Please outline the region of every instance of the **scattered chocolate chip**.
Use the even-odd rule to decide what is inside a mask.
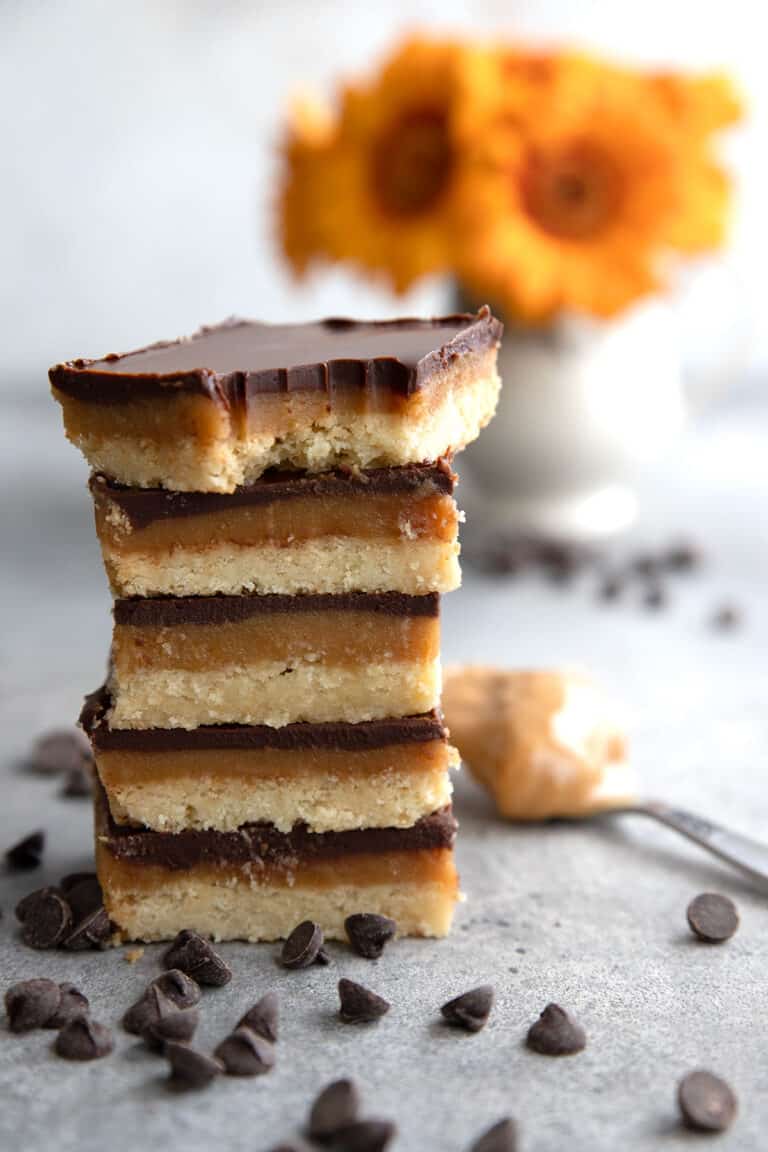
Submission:
[[[5,856],[7,867],[11,870],[30,870],[36,868],[40,865],[45,845],[45,834],[41,830],[32,833],[25,837],[15,845],[6,851]]]
[[[228,1074],[239,1076],[254,1076],[268,1073],[275,1064],[275,1052],[272,1044],[246,1027],[238,1027],[235,1031],[223,1040],[215,1050],[215,1055],[222,1063]]]
[[[23,923],[27,915],[35,906],[42,897],[50,892],[61,894],[61,889],[54,886],[49,886],[42,888],[33,890],[21,899],[17,904],[15,908],[15,914],[18,921]]]
[[[320,966],[329,966],[332,962],[331,956],[325,948],[321,947],[318,951],[317,955],[315,959],[315,963]]]
[[[631,561],[631,570],[639,576],[645,578],[649,578],[657,576],[662,566],[662,563],[659,557],[650,553],[640,553]]]
[[[390,1143],[396,1134],[396,1128],[394,1124],[388,1121],[372,1119],[368,1120],[357,1121],[337,1130],[334,1136],[334,1147],[341,1152],[382,1152]]]
[[[73,983],[65,982],[59,985],[60,993],[60,999],[59,1004],[54,1014],[46,1023],[44,1027],[57,1029],[61,1028],[77,1017],[88,1013],[89,1007],[89,1000]]]
[[[66,900],[53,887],[37,892],[35,899],[27,903],[24,910],[24,919],[22,923],[22,939],[27,946],[40,950],[52,949],[58,946],[67,934],[71,926],[72,920],[71,910]]]
[[[59,1032],[54,1043],[54,1051],[63,1058],[79,1061],[87,1061],[104,1057],[113,1050],[114,1042],[110,1030],[86,1015],[81,1015],[69,1021]]]
[[[695,897],[687,907],[687,920],[692,932],[700,939],[708,943],[720,943],[731,938],[739,928],[739,916],[736,906],[730,898],[717,893],[704,893]]]
[[[586,1035],[583,1028],[575,1022],[563,1008],[556,1004],[549,1003],[541,1014],[539,1020],[532,1025],[527,1034],[527,1046],[542,1055],[558,1056],[574,1054],[584,1049],[586,1045]]]
[[[642,597],[642,602],[645,607],[652,610],[659,610],[667,606],[667,595],[662,585],[654,583],[647,585]]]
[[[200,1089],[208,1085],[212,1080],[223,1072],[223,1065],[217,1060],[189,1045],[172,1041],[165,1044],[164,1054],[170,1063],[170,1078],[174,1086],[190,1089]]]
[[[38,738],[33,746],[27,763],[29,768],[41,774],[54,775],[68,771],[92,760],[92,755],[89,743],[83,733],[74,728],[68,729],[52,730]]]
[[[10,1030],[15,1033],[21,1033],[45,1026],[57,1010],[61,997],[61,990],[55,982],[47,979],[30,979],[13,985],[6,991],[4,999]]]
[[[724,604],[717,608],[713,613],[711,617],[711,625],[715,630],[724,631],[731,631],[735,630],[741,626],[743,622],[743,615],[740,609],[734,605]]]
[[[162,1015],[155,1021],[149,1024],[143,1032],[142,1037],[149,1048],[154,1051],[163,1051],[167,1041],[180,1042],[189,1042],[193,1037],[199,1022],[199,1013],[196,1007],[177,1009],[174,1005],[167,1014]]]
[[[176,938],[164,955],[163,962],[166,968],[171,969],[176,968],[192,978],[199,984],[219,987],[228,983],[232,976],[231,970],[208,941],[196,933],[189,930],[183,930]]]
[[[262,997],[241,1017],[236,1026],[237,1030],[242,1027],[248,1028],[259,1036],[272,1043],[276,1043],[278,1038],[278,999],[276,993],[270,991]]]
[[[380,996],[361,985],[343,977],[339,982],[338,987],[340,1002],[340,1018],[347,1023],[359,1023],[377,1020],[389,1011],[390,1004]]]
[[[178,1008],[185,1008],[194,1006],[200,1002],[202,994],[198,983],[185,973],[178,969],[170,969],[151,981],[149,988],[156,988]]]
[[[618,600],[623,593],[625,588],[624,580],[619,575],[605,575],[598,587],[597,594],[598,599],[603,602],[612,602]]]
[[[152,983],[142,995],[125,1013],[122,1019],[122,1025],[125,1031],[137,1035],[143,1035],[147,1029],[162,1019],[178,1011],[177,1005],[159,988]]]
[[[69,769],[64,780],[59,794],[66,798],[90,798],[93,791],[93,777],[89,768],[82,763]]]
[[[292,969],[299,969],[308,967],[315,963],[322,948],[324,940],[323,932],[319,925],[310,920],[306,920],[299,924],[290,934],[283,944],[280,958],[283,966]]]
[[[685,1076],[678,1085],[678,1104],[684,1122],[689,1128],[700,1131],[719,1132],[726,1130],[732,1123],[737,1113],[738,1103],[734,1092],[725,1081],[705,1070],[696,1070]]]
[[[504,1118],[495,1124],[482,1135],[471,1145],[470,1152],[516,1152],[517,1146],[517,1132],[515,1122],[510,1118]]]
[[[442,1006],[441,1013],[448,1023],[474,1033],[480,1031],[487,1023],[494,1000],[494,993],[492,987],[488,985],[483,985],[469,991],[449,1001]]]
[[[100,907],[84,916],[64,940],[62,945],[65,950],[72,951],[81,951],[91,949],[102,949],[106,947],[112,934],[110,922],[104,907]]]
[[[480,568],[490,575],[508,576],[517,574],[530,565],[534,558],[534,545],[529,539],[521,537],[497,541],[483,549],[477,558]]]
[[[380,957],[388,941],[394,937],[397,927],[396,922],[388,917],[372,913],[359,913],[349,916],[345,921],[345,929],[350,942],[354,950],[360,955],[369,959],[376,959]]]
[[[536,560],[543,569],[547,577],[554,583],[563,584],[571,580],[583,563],[586,558],[584,551],[575,545],[553,541],[539,541],[536,546]]]
[[[689,571],[700,566],[703,560],[703,554],[699,546],[690,541],[680,540],[672,543],[666,550],[662,558],[665,566],[672,571]]]
[[[329,1084],[319,1094],[311,1107],[308,1124],[308,1133],[311,1139],[323,1143],[332,1140],[338,1130],[357,1121],[360,1107],[360,1098],[358,1088],[351,1079],[340,1079]]]
[[[59,885],[72,911],[73,921],[77,923],[103,906],[103,895],[96,873],[74,873],[64,878]]]

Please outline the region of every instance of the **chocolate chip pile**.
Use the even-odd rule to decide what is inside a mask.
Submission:
[[[611,559],[602,551],[579,544],[521,536],[496,539],[478,550],[470,559],[480,571],[489,576],[507,578],[530,572],[541,574],[551,584],[563,587],[572,583],[576,577],[586,573],[593,578],[596,601],[606,605],[629,597],[648,611],[656,612],[667,608],[671,601],[671,581],[677,577],[695,572],[704,563],[704,553],[696,543],[683,539],[675,540],[653,551],[645,550],[623,558]],[[743,624],[743,612],[735,604],[724,602],[712,608],[706,622],[715,631],[728,632],[737,630]]]

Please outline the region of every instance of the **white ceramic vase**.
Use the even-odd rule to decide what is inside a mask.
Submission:
[[[492,423],[458,461],[464,482],[462,493],[474,531],[535,534],[565,540],[598,540],[628,527],[636,516],[638,505],[636,486],[639,472],[667,449],[683,427],[684,408],[678,340],[672,311],[662,301],[652,301],[606,323],[571,316],[544,330],[522,330],[507,326],[498,360],[503,386],[498,411]]]

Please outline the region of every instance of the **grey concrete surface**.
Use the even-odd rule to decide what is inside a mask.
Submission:
[[[466,902],[459,910],[453,935],[444,943],[401,942],[373,964],[332,946],[333,967],[289,974],[276,967],[274,946],[223,946],[235,975],[230,986],[204,994],[200,1042],[212,1046],[261,992],[277,988],[283,1013],[278,1067],[258,1080],[223,1080],[201,1094],[178,1098],[163,1086],[163,1064],[118,1030],[115,1054],[91,1065],[71,1065],[52,1056],[50,1031],[16,1038],[0,1023],[0,1147],[25,1152],[124,1152],[136,1148],[264,1151],[299,1132],[312,1096],[326,1081],[346,1073],[359,1078],[368,1113],[394,1118],[400,1127],[395,1152],[465,1149],[482,1129],[506,1113],[518,1117],[522,1152],[636,1152],[704,1146],[749,1152],[768,1148],[768,999],[766,898],[671,833],[628,819],[601,826],[512,828],[495,820],[481,792],[462,778],[455,798],[461,825],[458,853]],[[684,530],[705,542],[710,559],[703,573],[674,583],[669,611],[650,614],[632,600],[600,608],[587,578],[562,591],[534,578],[493,582],[468,573],[464,588],[444,602],[444,656],[518,665],[584,663],[611,689],[628,711],[635,765],[649,793],[665,797],[767,838],[768,670],[767,530],[768,407],[757,390],[734,396],[690,431],[678,455],[648,484],[638,538],[652,543]],[[43,396],[39,402],[7,400],[0,420],[0,577],[2,584],[0,635],[0,849],[38,825],[49,833],[44,867],[33,875],[0,875],[0,971],[3,985],[37,975],[76,981],[89,994],[96,1017],[112,1025],[158,967],[158,949],[148,948],[138,964],[128,965],[121,953],[72,955],[29,952],[17,942],[13,906],[22,893],[90,862],[89,805],[56,797],[57,783],[23,774],[17,764],[36,732],[74,717],[82,695],[101,679],[109,628],[108,599],[92,531],[82,464],[63,441],[54,408]],[[676,1079],[698,1065],[727,1076],[740,1096],[740,1115],[731,1132],[712,1141],[680,1131],[673,1102]],[[571,1008],[589,1032],[588,1050],[573,1058],[554,1062],[524,1049],[525,1029],[550,999]],[[685,907],[692,894],[712,888],[731,894],[742,912],[740,933],[724,947],[702,947],[686,932]],[[444,1000],[480,981],[494,983],[499,998],[488,1028],[475,1037],[441,1028],[437,1009]],[[335,983],[342,973],[361,980],[392,1000],[392,1012],[375,1027],[344,1027],[335,1021]],[[748,621],[738,634],[720,636],[707,629],[705,619],[723,597],[743,604]]]

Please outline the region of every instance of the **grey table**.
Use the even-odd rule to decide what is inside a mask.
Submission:
[[[359,1078],[368,1112],[398,1120],[397,1150],[464,1149],[483,1128],[508,1112],[519,1118],[524,1152],[679,1149],[697,1141],[676,1126],[674,1083],[686,1070],[704,1065],[728,1077],[742,1101],[738,1122],[716,1147],[758,1152],[768,1143],[766,903],[738,878],[664,830],[626,820],[604,828],[563,826],[513,828],[497,822],[481,792],[462,779],[456,800],[461,829],[458,852],[466,899],[447,942],[400,942],[375,964],[333,946],[334,967],[287,975],[276,966],[274,946],[224,946],[235,975],[229,987],[205,995],[199,1041],[212,1046],[262,990],[277,988],[283,1005],[279,1065],[270,1076],[254,1081],[223,1080],[204,1093],[179,1099],[165,1091],[162,1063],[120,1032],[112,1057],[75,1067],[52,1056],[48,1031],[17,1038],[0,1026],[0,1147],[29,1151],[158,1148],[262,1150],[296,1133],[318,1088],[344,1073]],[[768,491],[768,409],[756,388],[733,396],[689,433],[676,458],[648,484],[639,536],[652,544],[682,529],[707,542],[710,562],[702,574],[676,583],[669,611],[649,614],[633,600],[601,609],[587,580],[560,591],[534,578],[498,583],[468,574],[463,590],[444,602],[445,658],[535,666],[583,662],[627,705],[636,767],[649,791],[719,818],[746,832],[768,837],[768,670],[766,495]],[[88,993],[96,1016],[112,1025],[157,969],[158,950],[150,947],[135,966],[122,953],[71,955],[28,952],[16,942],[13,907],[22,892],[90,863],[89,804],[56,797],[56,783],[23,774],[16,764],[36,732],[72,720],[83,694],[101,680],[109,631],[109,605],[84,489],[85,469],[61,436],[56,409],[44,398],[4,401],[0,431],[2,628],[0,670],[0,848],[38,825],[48,830],[44,868],[21,877],[0,876],[0,968],[3,986],[34,974],[76,980]],[[571,1008],[589,1031],[589,1047],[578,1057],[553,1062],[521,1047],[526,1028],[550,999]],[[743,915],[740,933],[723,948],[698,945],[685,930],[685,905],[696,891],[715,888],[733,895]],[[488,1028],[474,1038],[446,1031],[436,1016],[442,1001],[483,980],[495,984],[499,1000]],[[391,1013],[373,1028],[346,1028],[335,1021],[335,983],[341,973],[362,980],[393,1001]],[[704,623],[715,604],[725,596],[745,606],[748,622],[739,634],[715,635]]]

